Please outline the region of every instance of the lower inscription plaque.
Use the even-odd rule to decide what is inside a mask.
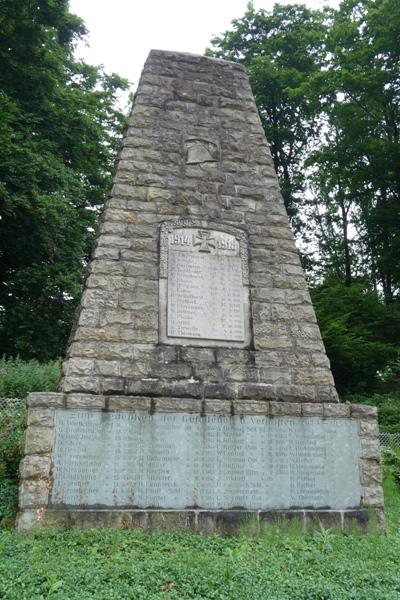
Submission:
[[[350,419],[326,420],[318,418],[271,418],[259,416],[200,416],[181,413],[155,413],[104,412],[77,410],[57,410],[56,418],[53,481],[50,504],[74,507],[188,508],[223,509],[238,507],[250,509],[263,509],[300,507],[341,509],[360,506],[361,498],[357,423]]]

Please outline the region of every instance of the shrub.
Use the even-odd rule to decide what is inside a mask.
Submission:
[[[0,359],[0,397],[17,398],[25,398],[29,392],[41,391],[46,392],[56,391],[57,386],[60,375],[60,361],[56,360],[43,364],[34,359],[27,361],[22,360],[18,357],[14,358],[8,358],[4,357]]]
[[[394,448],[389,446],[382,449],[382,453],[383,467],[385,476],[391,477],[396,484],[400,486],[400,448]]]
[[[4,518],[10,518],[15,514],[17,499],[18,477],[18,469],[21,456],[21,444],[24,428],[24,424],[26,411],[25,407],[22,403],[11,405],[7,408],[0,409],[0,524]]]

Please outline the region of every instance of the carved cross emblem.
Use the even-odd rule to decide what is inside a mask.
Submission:
[[[198,233],[195,238],[193,242],[193,246],[200,246],[199,252],[207,252],[207,253],[211,252],[211,248],[215,248],[215,239],[210,235],[208,231],[202,230],[198,230]]]

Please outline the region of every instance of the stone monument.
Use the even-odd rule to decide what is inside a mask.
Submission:
[[[112,191],[106,202],[66,358],[59,393],[30,393],[19,499],[18,528],[115,526],[128,527],[189,527],[199,531],[233,531],[249,515],[256,524],[294,515],[305,524],[319,521],[344,528],[354,520],[364,525],[373,513],[381,522],[383,505],[375,408],[339,403],[273,166],[244,67],[215,58],[152,50],[145,65],[119,156]]]

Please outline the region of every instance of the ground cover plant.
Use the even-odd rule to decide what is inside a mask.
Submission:
[[[186,531],[167,533],[157,531],[146,533],[136,530],[105,530],[49,532],[39,532],[23,535],[11,530],[0,531],[0,597],[5,600],[35,600],[51,598],[61,600],[164,599],[295,600],[394,600],[400,598],[400,489],[389,476],[385,484],[388,527],[385,533],[373,532],[366,536],[356,531],[345,534],[329,529],[303,533],[294,528],[286,531],[284,525],[271,526],[255,535],[248,526],[238,537],[194,534]]]

